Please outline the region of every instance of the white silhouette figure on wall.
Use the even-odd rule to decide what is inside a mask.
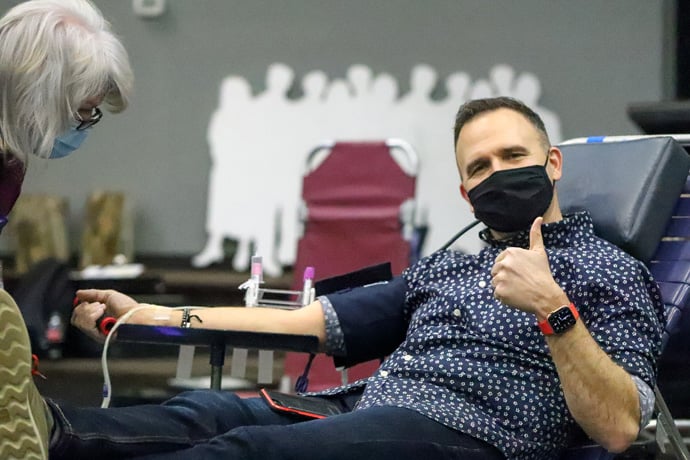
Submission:
[[[197,267],[207,266],[212,263],[222,261],[224,257],[223,245],[225,238],[242,239],[241,228],[233,218],[233,214],[241,208],[242,196],[237,194],[235,185],[238,180],[242,170],[250,166],[250,155],[252,147],[247,138],[242,135],[248,117],[247,113],[253,106],[251,87],[245,79],[237,76],[231,76],[224,79],[221,84],[218,107],[211,117],[207,133],[207,138],[211,159],[211,170],[209,176],[208,201],[206,227],[208,237],[204,249],[192,259],[192,264]],[[238,260],[235,269],[241,270],[245,268]]]
[[[266,276],[279,276],[284,266],[294,263],[296,254],[301,186],[306,157],[310,150],[324,139],[351,140],[380,140],[395,137],[408,141],[417,151],[421,165],[417,183],[417,223],[429,225],[423,256],[433,252],[462,227],[475,219],[460,196],[453,144],[453,121],[458,107],[468,99],[506,95],[522,100],[541,115],[553,144],[562,140],[559,116],[540,104],[541,86],[538,77],[530,72],[518,73],[508,64],[498,64],[490,69],[488,78],[473,80],[467,72],[455,72],[440,79],[435,69],[427,64],[416,64],[411,71],[408,91],[400,95],[397,79],[387,73],[376,74],[365,64],[352,64],[344,77],[330,78],[319,69],[307,73],[297,82],[292,68],[277,62],[267,69],[265,88],[253,98],[250,86],[242,76],[229,76],[221,82],[219,104],[211,117],[207,136],[211,159],[206,226],[208,236],[204,249],[192,259],[193,266],[202,267],[224,260],[224,239],[234,239],[238,244],[232,263],[237,271],[247,271],[252,251],[262,254]],[[458,241],[454,247],[465,252],[476,252],[482,246],[474,231]],[[300,89],[298,98],[290,99],[289,93],[293,87]],[[444,97],[436,99],[432,96],[439,88]]]

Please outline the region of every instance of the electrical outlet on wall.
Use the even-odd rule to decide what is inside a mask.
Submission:
[[[132,6],[134,13],[141,17],[148,18],[153,18],[161,16],[165,12],[166,6],[166,0],[132,0]]]

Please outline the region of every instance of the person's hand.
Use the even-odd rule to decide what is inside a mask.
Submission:
[[[97,341],[102,342],[105,340],[105,336],[98,330],[96,322],[102,315],[111,316],[117,318],[125,314],[133,308],[137,307],[138,303],[129,296],[113,290],[96,290],[91,289],[77,291],[77,300],[79,303],[74,308],[71,319],[71,324],[78,328],[90,337]]]
[[[543,218],[539,217],[534,220],[530,230],[530,248],[526,249],[511,247],[500,253],[493,266],[491,272],[495,298],[502,303],[526,312],[534,313],[540,318],[567,301],[567,296],[553,278],[544,245],[541,230]]]

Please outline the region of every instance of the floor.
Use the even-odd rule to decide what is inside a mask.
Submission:
[[[137,356],[114,356],[108,360],[108,367],[111,379],[112,397],[112,406],[121,406],[142,403],[157,403],[191,387],[173,386],[171,380],[175,377],[177,365],[177,356],[174,350],[163,352],[154,348],[151,357]],[[40,371],[47,379],[35,378],[36,384],[43,396],[82,406],[100,406],[102,399],[102,390],[104,380],[100,358],[67,358],[55,360],[42,359],[40,363]],[[202,380],[210,376],[209,354],[203,349],[196,349],[191,375]],[[247,367],[247,382],[239,390],[246,394],[253,394],[260,388],[256,383],[256,360],[250,351]],[[282,373],[282,355],[276,353],[274,368],[274,382],[266,387],[277,387]],[[229,376],[230,367],[225,365],[223,383],[238,382]],[[205,389],[209,380],[200,383]]]

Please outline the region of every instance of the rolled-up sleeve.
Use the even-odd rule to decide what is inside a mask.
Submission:
[[[389,281],[341,291],[325,296],[328,306],[324,308],[324,314],[328,315],[327,308],[332,308],[337,316],[337,323],[343,337],[342,349],[347,355],[341,358],[342,365],[349,366],[390,354],[404,339],[408,325],[404,310],[406,284],[400,276]],[[333,354],[338,355],[335,335],[330,344],[328,336],[331,333],[338,334],[337,329],[333,327],[334,322],[330,321],[331,328],[329,332],[329,321],[327,316],[327,329],[326,348],[333,347]]]
[[[324,349],[325,353],[332,356],[346,356],[346,351],[344,341],[344,335],[336,312],[327,296],[319,296],[318,299],[322,307],[324,316],[326,333],[326,337]]]
[[[655,404],[655,395],[653,389],[639,377],[633,375],[632,378],[637,388],[640,408],[640,429],[642,429],[648,424],[652,417]]]

